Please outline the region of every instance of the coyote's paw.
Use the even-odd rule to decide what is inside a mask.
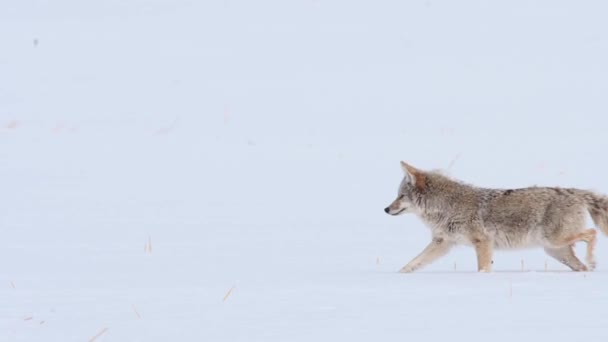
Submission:
[[[401,268],[399,272],[402,273],[410,273],[414,271],[415,269],[414,267],[410,266],[403,266],[405,267]]]

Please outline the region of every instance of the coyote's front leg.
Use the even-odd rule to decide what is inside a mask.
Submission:
[[[427,247],[417,256],[400,270],[401,273],[407,273],[412,272],[429,264],[448,253],[452,246],[453,245],[442,238],[435,237]]]
[[[491,272],[492,265],[493,243],[490,239],[486,239],[474,238],[473,241],[477,257],[478,265],[478,272]]]

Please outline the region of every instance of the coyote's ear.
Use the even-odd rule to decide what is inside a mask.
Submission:
[[[407,177],[410,183],[423,192],[426,186],[426,178],[425,174],[421,171],[410,165],[402,161],[400,162],[401,166]]]
[[[415,182],[416,175],[419,173],[419,170],[408,164],[403,161],[400,162],[402,169],[406,175],[411,181],[413,185]]]

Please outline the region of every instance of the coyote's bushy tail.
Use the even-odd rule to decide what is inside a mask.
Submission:
[[[589,191],[580,191],[580,194],[587,204],[587,208],[591,216],[594,223],[604,234],[608,235],[608,197]]]

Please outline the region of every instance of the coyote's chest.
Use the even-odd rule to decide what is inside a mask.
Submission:
[[[472,245],[472,236],[474,232],[473,228],[469,223],[468,225],[458,220],[447,220],[425,220],[427,224],[430,228],[433,236],[445,239],[455,244],[468,245]]]

